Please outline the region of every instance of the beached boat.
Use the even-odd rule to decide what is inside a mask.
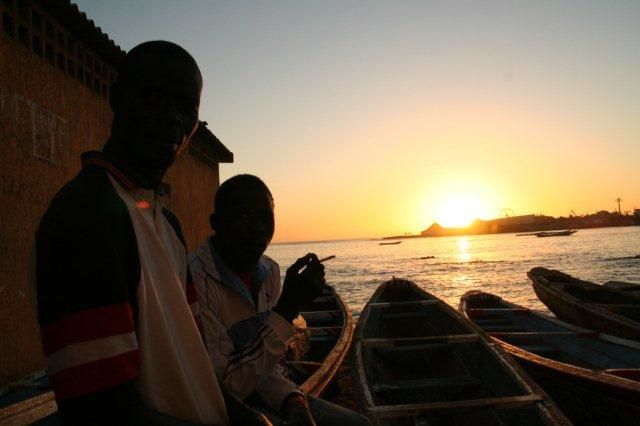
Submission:
[[[558,271],[539,267],[528,271],[528,276],[532,281],[534,290],[539,299],[559,318],[565,321],[587,328],[633,340],[640,340],[640,295],[638,295],[578,279]]]
[[[628,425],[637,424],[640,413],[640,343],[578,327],[557,319],[508,302],[497,296],[479,291],[469,291],[460,298],[460,310],[499,343],[553,399],[564,413],[576,424],[587,425]]]
[[[317,397],[323,395],[336,375],[351,345],[353,335],[354,323],[352,313],[348,307],[342,300],[333,287],[326,286],[321,296],[303,308],[301,315],[306,323],[306,331],[309,337],[309,347],[302,360],[284,362],[290,373],[290,378],[298,384],[303,392]]]
[[[42,371],[32,376],[27,377],[20,381],[0,389],[0,425],[23,425],[36,423],[40,425],[57,425],[59,424],[56,414],[58,408],[45,371]]]
[[[354,381],[360,406],[375,424],[496,425],[516,424],[520,425],[571,424],[548,397],[498,345],[489,342],[489,336],[447,304],[408,281],[395,278],[382,284],[373,295],[359,318],[354,339]]]
[[[538,237],[551,237],[564,236],[568,236],[572,235],[577,232],[579,231],[576,230],[566,230],[562,231],[557,231],[539,232],[534,234]]]
[[[391,242],[380,242],[379,245],[396,245],[401,243],[403,241],[395,241]]]

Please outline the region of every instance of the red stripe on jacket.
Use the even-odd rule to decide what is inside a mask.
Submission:
[[[74,312],[56,321],[41,328],[44,353],[47,356],[68,345],[107,337],[119,334],[134,332],[135,328],[131,306],[127,303],[122,303]]]
[[[197,293],[195,287],[195,286],[191,280],[187,280],[185,290],[187,303],[190,305],[198,301]]]
[[[55,392],[56,400],[60,401],[81,396],[93,392],[118,385],[134,379],[138,376],[140,368],[139,355],[137,350],[92,362],[68,368],[57,373],[49,376],[50,382]]]

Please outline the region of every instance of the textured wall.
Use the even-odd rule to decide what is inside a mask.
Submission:
[[[84,151],[101,148],[109,133],[111,114],[107,101],[33,53],[17,42],[0,33],[0,386],[41,369],[43,364],[39,333],[31,302],[32,292],[30,284],[34,235],[40,219],[54,194],[77,173],[80,167],[80,154]],[[172,189],[169,206],[181,220],[191,250],[208,234],[208,215],[211,209],[213,195],[218,185],[218,170],[212,170],[185,153],[167,177]]]
[[[0,386],[39,369],[43,366],[38,329],[30,299],[31,293],[29,282],[32,261],[34,234],[40,219],[54,193],[78,171],[80,152],[100,146],[107,136],[110,123],[110,111],[105,100],[34,54],[16,41],[0,36],[0,284]]]
[[[213,170],[185,152],[167,174],[165,181],[171,185],[171,194],[167,205],[172,212],[177,215],[180,220],[189,252],[193,250],[203,242],[210,233],[209,216],[213,209],[213,197],[219,185],[218,165]]]

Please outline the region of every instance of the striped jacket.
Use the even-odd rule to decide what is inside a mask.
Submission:
[[[120,171],[96,153],[83,154],[83,170],[55,196],[41,222],[36,237],[36,277],[39,319],[44,353],[63,422],[88,424],[94,422],[118,424],[143,422],[142,414],[150,409],[174,418],[193,422],[223,424],[227,422],[224,402],[197,326],[197,298],[186,263],[186,250],[178,221],[162,204],[157,194],[134,186]]]
[[[292,324],[271,310],[275,305],[281,292],[280,271],[278,264],[263,254],[254,272],[254,287],[257,293],[257,307],[243,281],[226,266],[209,239],[189,257],[189,266],[200,302],[200,311],[206,346],[218,378],[228,390],[243,399],[255,392],[274,409],[279,410],[284,399],[293,392],[299,392],[297,386],[286,377],[280,362],[287,349],[286,343],[295,330]]]

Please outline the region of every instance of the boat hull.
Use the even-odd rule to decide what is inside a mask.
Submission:
[[[576,327],[558,320],[505,301],[495,295],[479,292],[469,292],[461,298],[460,309],[465,315],[492,335],[495,341],[499,343],[552,398],[560,408],[575,424],[588,425],[633,425],[640,416],[640,382],[622,378],[608,372],[637,378],[640,371],[640,343],[604,336],[592,331]],[[572,361],[584,365],[599,366],[599,370],[590,369],[558,360]],[[554,359],[529,351],[531,350],[545,353]]]
[[[302,392],[315,397],[320,397],[326,392],[336,376],[351,346],[354,328],[354,321],[351,311],[338,294],[333,287],[327,285],[322,295],[312,303],[304,307],[301,313],[306,325],[303,331],[309,335],[309,347],[305,356],[300,360],[284,362],[291,372],[291,378],[299,385]]]
[[[409,423],[494,425],[503,424],[571,424],[548,397],[501,348],[491,343],[483,332],[448,305],[408,281],[394,279],[381,285],[366,306],[359,319],[354,340],[354,381],[359,402],[374,424],[392,425]]]
[[[587,328],[633,340],[640,340],[640,297],[635,295],[577,279],[557,271],[551,271],[544,268],[535,268],[527,273],[532,282],[534,291],[539,299],[559,318],[565,321]]]

